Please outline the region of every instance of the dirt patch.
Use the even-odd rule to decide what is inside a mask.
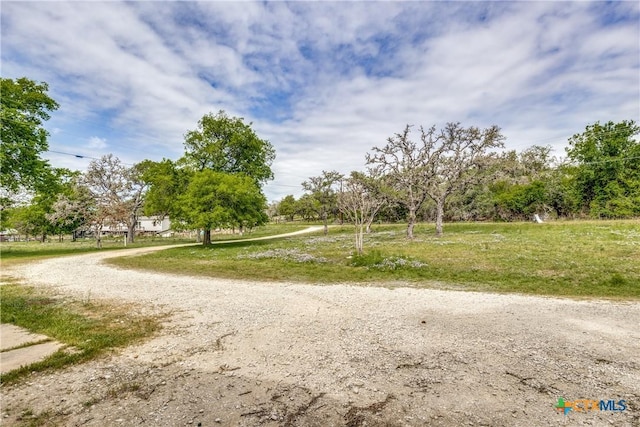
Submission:
[[[52,374],[34,374],[21,384],[2,387],[4,425],[41,415],[59,425],[103,426],[108,425],[352,426],[497,425],[640,425],[640,304],[599,301],[579,301],[509,295],[400,288],[280,284],[184,277],[120,270],[100,264],[101,258],[114,254],[93,254],[78,257],[47,260],[34,265],[16,266],[11,273],[38,285],[54,287],[62,292],[145,304],[145,311],[172,313],[162,332],[152,340],[118,354]],[[577,399],[626,400],[626,411],[571,412],[566,416],[554,408],[559,396],[569,401]]]

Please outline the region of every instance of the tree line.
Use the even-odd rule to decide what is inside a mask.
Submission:
[[[211,230],[218,228],[233,228],[242,230],[264,224],[268,221],[267,202],[262,190],[264,183],[274,178],[271,166],[276,154],[269,141],[261,139],[242,118],[230,117],[223,111],[203,115],[196,128],[185,133],[185,154],[176,161],[165,159],[159,162],[148,160],[129,166],[111,154],[92,160],[85,173],[52,167],[39,156],[48,149],[47,136],[43,123],[58,106],[47,94],[48,86],[25,78],[14,80],[3,78],[1,103],[2,135],[2,193],[0,221],[3,229],[14,228],[27,235],[38,236],[44,241],[47,236],[91,232],[100,247],[103,228],[107,226],[126,225],[128,242],[134,242],[139,215],[170,217],[174,228],[186,230],[201,230],[204,244],[211,243]]]
[[[505,221],[528,220],[534,215],[559,218],[627,218],[640,216],[640,144],[635,138],[640,130],[634,121],[594,123],[568,140],[567,157],[561,160],[553,156],[550,147],[533,146],[520,152],[504,150],[504,137],[497,126],[481,129],[448,122],[443,129],[408,126],[365,154],[365,167],[346,176],[336,171],[323,171],[321,175],[309,178],[301,184],[306,193],[297,199],[292,194],[268,206],[261,187],[274,177],[271,167],[276,154],[270,142],[260,138],[242,118],[230,117],[223,111],[204,115],[195,128],[184,134],[184,154],[179,160],[145,161],[129,166],[110,154],[92,161],[85,173],[52,167],[39,156],[48,149],[47,133],[43,123],[59,105],[47,95],[48,85],[26,79],[3,79],[1,87],[2,148],[0,152],[2,194],[0,216],[2,228],[15,228],[26,234],[42,236],[90,231],[99,239],[103,227],[114,224],[126,224],[128,241],[133,241],[139,215],[170,217],[174,228],[202,230],[204,244],[210,243],[210,230],[218,228],[246,229],[264,224],[271,218],[321,220],[327,229],[328,223],[336,220],[352,222],[356,227],[356,250],[362,252],[362,236],[376,220],[388,222],[407,221],[407,237],[412,238],[416,221],[435,220],[437,235],[443,234],[443,223],[449,221]]]
[[[360,234],[355,240],[361,244],[363,230],[367,230],[375,219],[386,222],[407,221],[407,238],[413,238],[413,228],[417,220],[434,221],[436,235],[442,235],[444,221],[513,221],[532,220],[535,215],[545,218],[601,218],[612,219],[640,217],[640,144],[635,138],[640,130],[634,121],[610,122],[603,124],[597,123],[587,126],[585,131],[569,138],[566,158],[561,160],[552,155],[552,147],[535,145],[520,152],[504,149],[504,138],[496,125],[483,130],[473,127],[464,128],[460,123],[449,123],[442,129],[406,126],[403,131],[389,138],[384,147],[374,147],[366,156],[366,171],[354,172],[346,177],[334,171],[326,172],[303,183],[306,193],[297,200],[291,194],[270,206],[270,214],[292,221],[296,216],[306,220],[321,219],[325,222],[341,220],[345,214],[357,227]]]

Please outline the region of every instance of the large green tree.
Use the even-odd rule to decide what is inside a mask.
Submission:
[[[222,110],[216,114],[208,113],[200,119],[196,129],[188,131],[185,135],[185,154],[178,164],[188,170],[195,173],[207,171],[232,175],[241,175],[253,181],[260,194],[262,185],[273,178],[271,166],[275,157],[275,152],[269,141],[259,138],[251,127],[251,123],[246,124],[242,118],[230,117]],[[202,195],[202,209],[206,210],[206,205],[208,198],[205,194],[192,190],[190,200],[190,210],[197,204],[197,195]],[[206,223],[206,221],[193,221],[193,216],[190,212],[184,211],[182,217],[193,225],[197,223]],[[210,240],[211,229],[204,227],[204,235],[203,242],[207,245]],[[238,211],[235,215],[241,215],[242,211]],[[195,174],[190,181],[191,186],[191,180],[196,179]],[[266,208],[260,204],[260,209]]]
[[[186,168],[181,168],[173,161],[166,158],[159,162],[149,160],[145,160],[137,165],[142,174],[142,178],[149,188],[145,196],[144,211],[145,215],[156,216],[161,219],[165,217],[169,217],[176,222],[182,216],[181,212],[182,208],[181,204],[177,202],[180,196],[185,192],[191,176],[194,173]]]
[[[203,246],[211,243],[210,234],[205,231],[217,228],[249,228],[264,224],[268,219],[266,213],[267,201],[257,184],[249,177],[243,174],[232,174],[205,169],[194,174],[184,194],[179,201],[184,207],[185,218],[188,225],[204,230]]]
[[[49,134],[43,127],[43,122],[50,118],[49,113],[57,109],[59,105],[47,94],[48,86],[45,82],[39,83],[24,77],[15,80],[7,78],[0,78],[0,137],[1,141],[0,158],[0,177],[2,187],[9,191],[16,191],[21,187],[32,188],[47,179],[48,162],[40,157],[42,152],[48,149],[47,138]]]
[[[569,159],[575,163],[575,183],[582,202],[583,209],[589,212],[591,216],[611,218],[628,217],[640,215],[640,142],[634,138],[640,133],[640,128],[633,120],[616,123],[610,121],[604,124],[597,123],[587,126],[585,131],[570,138],[567,152]]]
[[[188,131],[185,135],[185,154],[183,161],[197,171],[208,169],[218,172],[233,173],[242,173],[254,180],[260,186],[269,180],[274,179],[271,165],[275,157],[275,152],[269,141],[259,138],[251,127],[251,123],[245,124],[243,118],[229,117],[224,111],[220,111],[215,115],[209,113],[202,117],[198,123],[197,129]]]

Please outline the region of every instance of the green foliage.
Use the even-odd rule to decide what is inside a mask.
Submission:
[[[32,188],[40,183],[46,174],[49,167],[47,162],[40,158],[40,154],[48,149],[47,137],[48,133],[43,127],[43,122],[49,119],[49,112],[58,109],[58,104],[47,95],[48,85],[44,82],[38,83],[24,77],[14,80],[0,77],[0,119],[1,123],[0,138],[1,142],[0,155],[0,181],[3,188],[12,191],[16,191],[21,187]]]
[[[640,215],[640,146],[640,142],[632,138],[640,133],[640,127],[633,121],[624,121],[617,123],[610,121],[604,124],[596,123],[586,127],[585,132],[573,136],[569,141],[568,156],[577,166],[574,171],[576,188],[581,196],[581,205],[584,210],[588,210],[591,216],[601,218],[622,218]]]
[[[185,155],[176,162],[165,159],[161,162],[144,161],[138,166],[144,182],[149,185],[144,211],[148,215],[171,216],[173,226],[204,229],[204,245],[210,242],[212,228],[222,227],[237,228],[253,227],[265,223],[268,219],[266,213],[266,200],[261,191],[261,185],[274,177],[270,167],[275,157],[275,152],[269,141],[259,139],[249,124],[245,124],[242,118],[230,117],[223,111],[215,115],[210,113],[202,117],[196,130],[188,131],[185,135]]]
[[[192,227],[208,230],[219,228],[253,227],[264,224],[268,219],[265,212],[266,206],[266,200],[259,188],[251,178],[241,174],[233,174],[204,170],[195,173],[188,186],[185,195],[179,200],[184,204],[187,223]]]
[[[328,218],[330,213],[337,213],[338,209],[338,195],[336,187],[339,182],[343,179],[343,175],[335,171],[322,171],[321,176],[311,177],[302,183],[302,187],[306,190],[315,203],[307,207],[313,206],[317,209],[323,221],[324,227],[324,233],[328,234]]]
[[[291,221],[293,221],[296,211],[296,201],[294,195],[287,195],[282,199],[278,205],[278,211],[279,215],[282,215],[286,217]]]
[[[373,250],[359,254],[356,252],[352,255],[350,264],[355,267],[368,267],[376,265],[381,263],[384,259],[384,257],[380,250]]]
[[[72,181],[77,174],[65,169],[52,168],[47,168],[41,177],[39,182],[36,186],[36,192],[32,199],[30,204],[11,208],[3,215],[3,226],[14,228],[23,234],[34,236],[38,235],[44,240],[47,235],[60,233],[65,231],[64,226],[54,221],[52,222],[49,217],[55,209],[57,198],[68,195],[72,192]]]
[[[209,113],[202,117],[196,130],[188,131],[185,135],[185,150],[184,163],[198,171],[209,169],[214,171],[234,174],[241,173],[253,179],[256,184],[260,185],[273,178],[271,165],[275,157],[275,151],[268,141],[260,139],[251,128],[251,124],[245,124],[242,118],[230,117],[223,111],[219,111],[216,115]]]
[[[310,194],[303,194],[296,202],[296,214],[300,215],[305,221],[316,220],[320,214],[321,208],[320,202]]]
[[[149,188],[145,196],[144,212],[146,215],[163,217],[168,216],[175,222],[180,218],[184,216],[181,212],[182,206],[178,201],[179,197],[185,192],[191,175],[190,171],[178,167],[176,163],[168,159],[164,159],[160,162],[145,160],[137,165],[142,175],[142,180],[147,184]]]
[[[523,220],[530,219],[535,213],[542,214],[548,201],[546,186],[544,182],[538,181],[534,181],[528,184],[510,185],[504,182],[499,183],[493,187],[495,191],[495,198],[496,208],[500,219],[509,220]]]

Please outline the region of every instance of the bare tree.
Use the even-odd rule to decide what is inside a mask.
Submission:
[[[413,239],[413,231],[416,221],[416,214],[428,196],[426,189],[430,171],[427,167],[429,160],[429,155],[436,143],[432,138],[435,128],[426,133],[420,128],[423,137],[421,146],[410,139],[411,126],[407,125],[402,133],[398,133],[387,139],[387,145],[381,148],[373,147],[374,154],[367,153],[366,158],[367,164],[376,165],[388,178],[390,183],[393,188],[396,201],[407,209],[407,238]]]
[[[449,123],[437,134],[435,126],[426,130],[420,126],[420,144],[410,141],[411,126],[407,125],[403,133],[388,139],[387,145],[381,149],[374,146],[374,155],[367,155],[367,163],[380,165],[394,183],[397,200],[409,210],[407,236],[412,239],[416,217],[416,213],[428,196],[436,203],[436,235],[441,236],[443,232],[444,207],[447,199],[453,192],[467,187],[477,182],[483,170],[487,168],[492,154],[490,149],[503,147],[504,138],[496,125],[481,131],[478,127],[463,128],[459,123]]]
[[[123,223],[127,225],[127,242],[133,243],[135,230],[144,200],[144,195],[148,185],[142,179],[140,171],[136,166],[130,167],[123,165],[119,159],[110,154],[91,162],[88,169],[83,178],[83,182],[89,189],[95,200],[97,208],[96,212],[101,213],[96,217],[103,217],[103,221],[109,221],[114,224]]]
[[[429,177],[427,184],[427,194],[436,204],[436,235],[440,237],[443,233],[443,219],[446,200],[453,192],[464,189],[477,183],[482,177],[481,172],[490,166],[490,159],[496,154],[489,151],[495,148],[502,148],[504,138],[501,134],[499,127],[495,126],[482,130],[476,127],[463,128],[459,123],[448,123],[435,140],[439,143],[430,154],[428,163]]]
[[[338,204],[340,211],[355,225],[355,243],[356,251],[360,256],[363,252],[364,236],[365,229],[369,233],[370,226],[379,210],[384,205],[386,201],[380,190],[379,180],[374,177],[366,175],[360,172],[352,172],[349,178],[346,179],[342,189],[338,196]]]
[[[335,171],[323,171],[321,176],[311,177],[306,181],[302,183],[303,188],[310,193],[313,198],[319,203],[320,215],[323,221],[324,227],[324,235],[328,234],[328,213],[337,207],[337,194],[336,185],[343,179],[343,175]]]

